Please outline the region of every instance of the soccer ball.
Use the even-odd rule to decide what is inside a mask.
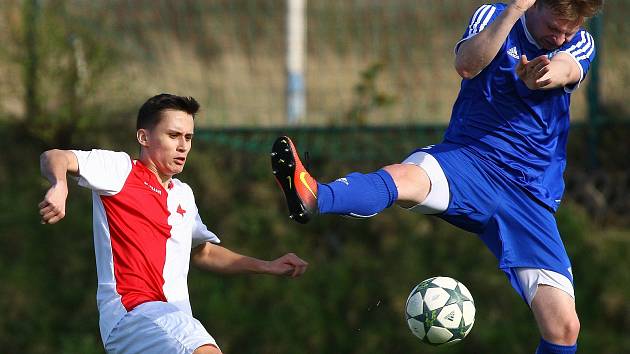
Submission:
[[[427,279],[418,284],[411,292],[406,303],[406,317],[408,325],[412,333],[424,342],[435,346],[455,343],[461,341],[471,330],[474,322],[475,310],[474,302],[470,292],[463,284],[452,278],[439,276]]]

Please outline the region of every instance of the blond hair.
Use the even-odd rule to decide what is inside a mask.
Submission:
[[[565,19],[574,20],[593,17],[599,12],[603,5],[604,0],[537,0],[536,6],[545,6],[553,11],[557,15]]]

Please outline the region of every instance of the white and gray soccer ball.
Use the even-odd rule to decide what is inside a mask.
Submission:
[[[450,277],[439,276],[424,280],[411,291],[406,303],[406,317],[408,325],[412,333],[426,343],[437,346],[456,343],[462,340],[469,333],[473,326],[475,314],[475,306],[471,293],[463,284]]]

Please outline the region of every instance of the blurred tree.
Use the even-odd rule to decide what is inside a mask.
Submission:
[[[75,136],[102,125],[102,120],[96,119],[102,116],[101,109],[102,102],[94,98],[104,95],[104,101],[108,103],[105,81],[106,74],[118,65],[120,52],[115,43],[101,32],[101,25],[106,18],[86,20],[77,18],[68,9],[69,5],[67,0],[52,0],[48,1],[28,0],[23,2],[22,11],[22,38],[17,40],[24,44],[22,48],[23,77],[25,116],[22,120],[26,132],[48,146],[69,147],[76,143]]]
[[[352,125],[361,126],[368,124],[368,115],[377,109],[389,107],[396,102],[395,96],[385,92],[378,88],[377,81],[385,66],[384,62],[377,62],[372,64],[360,73],[360,80],[354,87],[354,91],[355,95],[353,104],[344,116],[344,123],[348,123]],[[334,124],[337,122],[331,122]]]

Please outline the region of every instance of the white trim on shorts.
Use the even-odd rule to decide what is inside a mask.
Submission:
[[[215,340],[205,329],[202,324],[188,313],[183,311],[174,305],[166,302],[152,301],[139,305],[125,315],[114,328],[105,344],[106,351],[110,354],[191,354],[198,348],[204,345],[212,345],[218,348]]]
[[[448,182],[442,168],[437,160],[431,155],[425,152],[417,151],[412,154],[403,161],[402,164],[412,164],[421,167],[427,174],[431,183],[430,191],[424,201],[407,209],[416,212],[423,214],[438,214],[447,210],[450,200],[450,194]]]
[[[530,306],[536,294],[539,285],[547,285],[562,290],[575,300],[574,287],[570,280],[565,276],[559,273],[550,270],[533,268],[514,268],[516,274],[520,285],[525,295],[527,302]],[[571,272],[570,267],[568,272]]]

